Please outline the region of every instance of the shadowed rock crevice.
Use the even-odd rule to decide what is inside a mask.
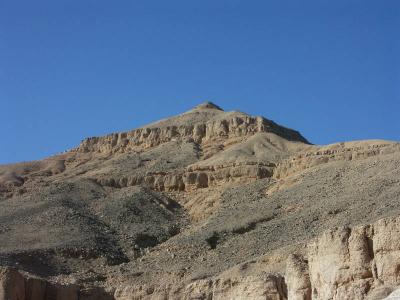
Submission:
[[[135,239],[135,243],[141,248],[147,248],[156,246],[159,242],[157,238],[153,236],[145,234],[139,234]]]
[[[214,232],[211,236],[206,239],[207,244],[209,245],[211,249],[216,249],[219,241],[220,241],[220,235],[218,233]]]
[[[258,225],[262,223],[268,222],[274,219],[275,217],[275,215],[268,217],[263,217],[259,219],[255,220],[243,225],[236,227],[231,230],[231,233],[236,234],[243,234],[251,231],[256,229],[257,225]]]

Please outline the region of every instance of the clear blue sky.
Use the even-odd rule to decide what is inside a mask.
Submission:
[[[262,115],[284,125],[298,130],[313,143],[323,144],[346,140],[380,138],[400,141],[400,0],[373,1],[365,0],[246,1],[232,0],[174,1],[140,1],[64,0],[40,1],[0,0],[0,163],[38,159],[76,146],[83,138],[137,127],[161,118],[182,112],[205,100],[210,100],[228,110],[239,110],[252,114]]]

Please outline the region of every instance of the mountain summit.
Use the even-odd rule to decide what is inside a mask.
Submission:
[[[235,111],[227,112],[211,102],[205,102],[186,112],[133,130],[85,139],[75,149],[43,160],[0,166],[0,299],[274,299],[380,299],[400,285],[400,217],[400,144],[379,140],[348,142],[322,146],[312,145],[297,131],[285,127],[265,118]]]
[[[205,102],[204,102],[196,106],[194,109],[214,109],[223,111],[224,110],[217,105],[211,102],[207,101]]]

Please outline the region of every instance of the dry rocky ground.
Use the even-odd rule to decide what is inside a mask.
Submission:
[[[212,103],[204,103],[185,113],[127,132],[86,139],[73,150],[39,161],[0,166],[0,300],[100,299],[296,299],[396,299],[400,280],[400,144],[381,140],[355,141],[322,146],[312,145],[298,132],[281,126],[262,117],[255,117],[239,112],[225,112]]]

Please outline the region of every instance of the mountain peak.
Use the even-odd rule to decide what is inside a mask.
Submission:
[[[224,110],[217,105],[209,101],[205,101],[207,102],[204,102],[194,107],[193,109],[199,110],[202,109],[214,109],[222,111]]]

